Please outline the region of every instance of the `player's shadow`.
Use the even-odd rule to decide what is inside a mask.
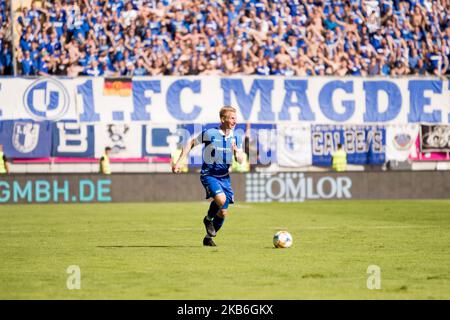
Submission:
[[[97,248],[104,248],[108,249],[125,248],[189,248],[200,247],[200,245],[195,246],[193,245],[111,245],[105,246],[107,245],[103,246],[97,246]]]

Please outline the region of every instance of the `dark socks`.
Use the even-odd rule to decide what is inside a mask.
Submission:
[[[225,219],[220,217],[216,215],[213,220],[213,224],[216,231],[217,232],[218,232],[220,228],[221,228],[223,224]]]
[[[213,221],[214,229],[215,227],[216,233],[221,228],[223,224],[225,219],[218,216],[217,213],[218,213],[220,209],[218,205],[217,205],[215,201],[210,202],[210,206],[207,215],[207,219]]]
[[[212,201],[209,208],[207,215],[209,220],[211,220],[215,218],[217,213],[218,212],[220,208],[218,206],[215,201]]]

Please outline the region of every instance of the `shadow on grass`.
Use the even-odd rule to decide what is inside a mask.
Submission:
[[[115,249],[118,248],[144,248],[196,248],[203,247],[200,245],[195,245],[197,246],[191,245],[111,245],[107,246],[97,246],[97,248]]]

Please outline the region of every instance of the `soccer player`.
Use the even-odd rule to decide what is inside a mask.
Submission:
[[[242,141],[239,137],[234,135],[234,129],[236,125],[236,109],[230,106],[223,106],[219,112],[220,120],[220,127],[203,130],[201,134],[189,141],[183,149],[177,161],[172,167],[173,173],[179,173],[182,161],[193,147],[202,144],[206,145],[203,152],[203,161],[200,180],[206,191],[206,199],[213,198],[206,216],[203,221],[207,233],[203,241],[203,246],[216,246],[212,238],[216,236],[223,224],[228,211],[229,204],[234,203],[234,193],[231,184],[229,173],[229,168],[232,162],[234,156],[239,163],[242,163],[243,159]]]

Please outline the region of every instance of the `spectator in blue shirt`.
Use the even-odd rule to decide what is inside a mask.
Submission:
[[[389,75],[402,73],[415,74],[415,68],[419,68],[418,58],[410,52],[411,47],[420,52],[424,64],[432,73],[449,74],[448,61],[450,51],[448,17],[449,3],[440,1],[381,1],[379,6],[364,5],[358,0],[344,1],[316,0],[290,1],[249,0],[196,2],[161,0],[121,0],[97,1],[75,0],[65,1],[33,0],[29,10],[25,7],[20,8],[15,24],[20,36],[19,46],[22,52],[29,51],[33,59],[33,41],[38,41],[41,47],[45,46],[52,58],[47,72],[63,72],[52,65],[69,53],[71,73],[78,73],[76,66],[87,66],[86,54],[80,51],[91,52],[91,47],[95,48],[97,62],[100,55],[107,54],[110,61],[100,64],[110,71],[112,66],[119,74],[145,74],[144,68],[149,74],[196,74],[200,73],[217,74],[216,70],[229,74],[240,72],[256,74],[267,74],[268,67],[271,74],[290,75],[293,70],[298,75],[321,73],[338,76],[347,74],[360,75],[376,74]],[[281,51],[281,47],[286,47],[286,52],[291,58],[284,61],[274,61]],[[377,57],[376,51],[382,49],[385,53],[377,63],[372,63],[373,57]],[[8,17],[0,11],[0,25],[5,28]],[[147,66],[151,71],[140,65],[139,55],[145,56]],[[319,53],[328,58],[323,62],[312,61]],[[80,42],[80,47],[66,46],[73,38]],[[433,45],[437,45],[443,50],[433,54]],[[175,63],[182,55],[190,57],[180,63]],[[56,34],[56,40],[46,40],[52,33]],[[395,67],[395,61],[401,61],[401,67]],[[214,67],[209,66],[214,59]],[[127,68],[127,63],[134,66]]]
[[[31,58],[30,51],[28,51],[28,50],[24,52],[24,56],[18,59],[21,67],[22,73],[22,75],[30,76],[31,75],[35,75],[36,73],[35,67],[35,63],[33,59]]]

